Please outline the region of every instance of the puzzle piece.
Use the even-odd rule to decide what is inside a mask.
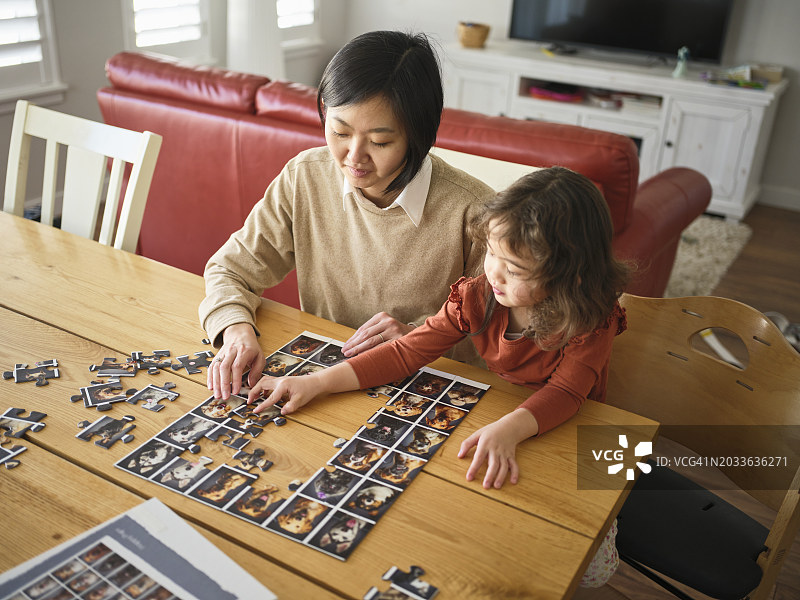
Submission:
[[[51,359],[46,361],[41,361],[34,363],[34,368],[28,368],[28,365],[19,363],[15,364],[13,371],[7,371],[3,372],[3,378],[7,380],[13,378],[16,383],[32,381],[36,381],[36,386],[39,387],[49,384],[48,379],[56,378],[60,377],[60,371],[56,368],[58,364],[56,359]]]
[[[28,416],[23,416],[25,409],[15,408],[8,408],[0,419],[0,463],[9,469],[19,466],[20,462],[16,457],[28,448],[15,444],[8,448],[2,448],[4,444],[14,443],[16,439],[21,438],[26,431],[37,432],[46,426],[41,421],[47,414],[39,412],[31,411]]]
[[[101,417],[94,422],[85,427],[83,431],[77,434],[76,437],[85,441],[88,441],[96,435],[99,439],[95,440],[95,444],[106,449],[110,448],[113,444],[120,440],[124,443],[128,443],[135,438],[130,432],[136,427],[132,422],[136,418],[130,415],[125,415],[120,419],[116,419],[106,416]],[[78,424],[79,427],[87,425],[85,421]]]
[[[399,590],[390,587],[386,590],[382,591],[377,588],[378,587],[372,586],[363,597],[363,600],[407,600],[412,597]]]
[[[172,364],[170,360],[164,360],[172,355],[169,350],[157,350],[148,355],[140,351],[131,352],[131,360],[135,362],[140,370],[147,369],[150,374],[156,374],[162,369],[170,368]]]
[[[139,368],[136,362],[130,358],[126,359],[124,363],[118,363],[116,357],[105,357],[100,365],[93,364],[89,368],[90,371],[96,371],[98,377],[111,377],[115,378],[124,377],[131,377],[135,376]]]
[[[250,440],[243,435],[239,435],[222,442],[223,445],[237,450],[241,450],[242,449],[249,444]]]
[[[5,429],[0,429],[0,464],[4,465],[6,469],[11,469],[20,465],[20,461],[16,457],[23,452],[27,450],[27,448],[23,446],[15,444],[8,448],[3,448],[3,444],[12,443],[16,440],[14,437],[10,435],[9,431]]]
[[[27,417],[22,415],[26,409],[14,408],[8,408],[0,418],[0,429],[4,430],[7,437],[20,438],[27,431],[37,432],[44,428],[46,424],[40,421],[48,415],[35,411],[31,411]]]
[[[99,411],[106,411],[112,409],[111,404],[117,402],[124,401],[138,392],[138,390],[134,388],[122,391],[123,387],[118,379],[112,379],[107,382],[93,383],[92,385],[80,388],[80,394],[71,396],[70,399],[73,402],[83,400],[85,407],[90,408],[94,407]]]
[[[243,449],[251,440],[247,438],[242,433],[223,425],[221,425],[206,433],[204,437],[205,437],[217,443],[222,438],[228,438],[221,442],[224,445],[239,450]]]
[[[243,404],[232,411],[235,415],[245,420],[246,423],[260,427],[264,427],[275,420],[275,418],[280,416],[280,406],[276,405],[267,408],[260,413],[253,412],[258,405],[254,403],[252,404]]]
[[[187,355],[179,356],[175,358],[179,363],[171,365],[173,370],[178,370],[185,367],[187,374],[194,374],[201,373],[201,367],[208,367],[214,355],[211,351],[195,352],[195,358],[191,358]]]
[[[412,565],[407,573],[393,566],[382,576],[382,580],[391,582],[391,587],[404,593],[417,600],[431,600],[438,592],[439,589],[420,579],[425,572],[420,566]]]
[[[163,409],[164,405],[158,402],[165,400],[173,401],[181,394],[170,391],[176,385],[171,382],[166,382],[163,386],[158,386],[151,384],[130,396],[126,401],[132,404],[136,404],[140,401],[145,401],[140,406],[146,409],[157,412]]]
[[[239,451],[233,455],[233,460],[240,460],[240,469],[247,471],[254,467],[259,468],[262,472],[266,472],[269,468],[273,466],[273,462],[265,458],[265,450],[259,447],[253,449],[253,451],[248,453],[243,450]]]
[[[263,428],[257,425],[255,420],[248,418],[243,423],[233,418],[227,418],[220,426],[210,432],[211,435],[220,436],[224,431],[217,431],[221,428],[229,430],[229,432],[225,432],[232,438],[236,436],[243,436],[248,433],[252,438],[258,437],[263,432]],[[210,437],[208,433],[205,437]]]

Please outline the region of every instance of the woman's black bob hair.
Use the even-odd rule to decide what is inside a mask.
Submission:
[[[384,192],[400,191],[414,178],[435,141],[443,107],[443,95],[440,66],[438,59],[427,36],[396,31],[373,31],[356,37],[339,50],[326,67],[318,89],[317,104],[319,115],[324,127],[326,108],[353,105],[382,95],[388,102],[408,139],[408,149],[403,169]]]

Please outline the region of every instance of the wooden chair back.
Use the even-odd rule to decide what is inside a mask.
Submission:
[[[610,362],[607,403],[658,421],[663,425],[698,425],[707,427],[670,428],[670,438],[703,457],[787,457],[789,466],[796,465],[800,450],[800,377],[800,356],[771,321],[755,309],[733,300],[713,297],[646,298],[625,294],[619,299],[627,314],[628,330],[616,338]],[[765,575],[758,590],[772,585],[800,524],[800,472],[790,468],[783,489],[776,489],[774,475],[770,468],[745,468],[723,461],[719,468],[733,483],[778,513],[766,543],[768,550],[758,558]],[[702,349],[697,340],[714,327],[739,336],[747,356],[741,357],[741,369]],[[743,435],[732,435],[724,426],[742,426]],[[777,428],[748,426],[795,426]]]
[[[32,138],[45,139],[41,222],[53,225],[60,166],[59,155],[61,145],[67,148],[63,172],[63,193],[61,229],[94,240],[101,206],[103,206],[102,221],[97,239],[100,243],[135,252],[147,197],[162,139],[159,135],[149,132],[136,132],[61,113],[20,100],[17,104],[12,128],[3,211],[23,216],[29,168]],[[118,220],[117,214],[122,187],[126,173],[126,164],[131,166]],[[106,186],[109,159],[112,166]]]

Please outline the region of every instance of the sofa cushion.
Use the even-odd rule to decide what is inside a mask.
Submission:
[[[274,118],[312,126],[320,126],[320,120],[317,108],[317,88],[299,83],[280,80],[273,80],[258,89],[255,102],[256,114],[260,116],[266,116]]]
[[[449,108],[444,110],[436,142],[439,147],[537,167],[564,166],[584,175],[593,181],[602,191],[610,210],[615,232],[622,232],[630,223],[638,184],[639,162],[635,144],[626,136],[577,126],[515,119],[499,116],[492,116]]]
[[[267,77],[231,71],[219,68],[183,64],[173,58],[150,53],[121,52],[111,57],[106,64],[106,75],[114,88],[170,99],[194,102],[204,105],[252,114],[255,110],[255,97],[257,89],[270,81]]]

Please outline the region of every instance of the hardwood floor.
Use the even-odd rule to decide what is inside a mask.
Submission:
[[[743,221],[753,228],[753,236],[714,291],[712,295],[732,298],[745,303],[762,312],[774,311],[782,313],[793,323],[800,322],[800,212],[756,205]],[[574,598],[602,600],[625,598],[632,600],[674,600],[674,596],[665,591],[623,563],[608,585],[598,590],[581,590]],[[772,596],[772,600],[800,599],[800,533],[787,557]],[[724,491],[720,495],[769,527],[774,517],[774,512],[754,500],[744,492]],[[706,596],[686,589],[691,598],[707,600]],[[713,479],[715,473],[705,475]]]
[[[743,221],[753,229],[752,237],[714,291],[713,295],[732,298],[745,303],[762,312],[775,311],[782,313],[793,323],[800,322],[800,212],[769,207],[756,204]]]

